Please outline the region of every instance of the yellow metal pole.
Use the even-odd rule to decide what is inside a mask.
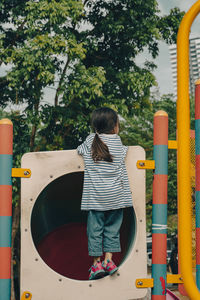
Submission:
[[[200,299],[200,294],[196,286],[196,284],[192,274],[192,238],[191,234],[192,230],[191,201],[190,169],[190,112],[189,89],[189,35],[191,26],[195,18],[200,11],[200,0],[198,0],[185,15],[181,23],[178,34],[177,45],[177,90],[178,94],[177,107],[178,149],[178,209],[179,219],[178,223],[179,231],[179,252],[180,266],[185,288],[190,298],[196,300]]]

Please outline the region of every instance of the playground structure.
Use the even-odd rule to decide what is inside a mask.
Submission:
[[[120,267],[117,274],[94,281],[87,281],[85,272],[86,266],[90,263],[86,257],[87,246],[85,229],[86,215],[79,210],[80,204],[84,167],[82,159],[77,155],[75,150],[50,152],[30,153],[25,154],[22,160],[22,169],[12,169],[12,122],[6,119],[0,120],[0,300],[10,300],[10,289],[11,273],[10,269],[11,251],[11,240],[12,182],[11,177],[22,177],[21,244],[21,299],[76,300],[104,299],[115,300],[130,300],[145,297],[147,288],[152,288],[152,300],[166,299],[166,283],[178,283],[184,287],[190,299],[200,300],[200,227],[199,206],[200,188],[199,184],[200,156],[200,81],[196,81],[195,119],[196,171],[196,284],[192,272],[192,240],[191,183],[190,136],[189,72],[189,36],[191,25],[200,10],[200,0],[198,0],[185,15],[180,26],[177,43],[178,90],[177,113],[177,141],[168,141],[168,115],[162,111],[157,112],[154,117],[154,152],[152,161],[145,160],[145,153],[141,147],[133,146],[129,148],[126,162],[133,199],[133,210],[126,210],[122,232],[122,254],[115,258]],[[168,149],[176,149],[178,161],[178,244],[180,272],[176,275],[167,275],[166,258],[167,224],[167,186],[168,164]],[[152,278],[147,278],[145,216],[145,169],[154,169],[153,192],[152,247]],[[72,263],[74,257],[78,258],[77,263],[81,264],[80,273],[73,272]]]
[[[131,299],[133,294],[138,298],[145,297],[146,290],[138,290],[134,284],[136,279],[146,274],[146,262],[145,195],[145,172],[137,169],[136,165],[138,158],[145,159],[145,151],[140,147],[130,147],[127,156],[127,167],[133,195],[134,210],[126,210],[122,230],[123,247],[122,255],[115,258],[120,264],[120,271],[113,277],[108,276],[97,281],[88,281],[88,270],[91,264],[87,251],[86,218],[86,214],[80,210],[84,165],[82,157],[78,156],[76,150],[30,153],[25,154],[22,159],[22,168],[31,168],[31,178],[22,178],[21,219],[21,293],[27,290],[33,295],[33,299],[41,300],[45,297],[50,300],[57,299],[66,299],[66,294],[70,295],[70,299],[102,299],[102,290],[106,290],[107,299],[120,299],[124,298]]]

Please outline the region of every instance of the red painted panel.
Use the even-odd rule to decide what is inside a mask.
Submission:
[[[11,216],[12,214],[12,200],[11,202],[12,196],[12,186],[6,185],[0,185],[0,216]]]
[[[167,234],[161,234],[156,233],[152,234],[152,263],[155,264],[166,264],[167,246]],[[155,250],[154,248],[155,246]]]
[[[159,174],[155,174],[157,175],[154,175],[153,186],[153,204],[167,204],[167,188],[168,179],[168,175]]]
[[[13,126],[9,124],[1,124],[0,127],[0,154],[8,154],[12,155],[13,153]]]
[[[196,85],[195,90],[195,119],[200,119],[200,85]]]
[[[154,145],[168,145],[168,117],[166,116],[155,116],[154,119]]]
[[[10,279],[11,277],[11,248],[9,247],[0,247],[0,259],[1,263],[0,270],[0,279]]]

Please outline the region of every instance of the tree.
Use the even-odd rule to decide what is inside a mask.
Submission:
[[[85,50],[82,42],[78,42],[73,32],[78,23],[80,18],[83,13],[82,1],[49,1],[43,0],[41,1],[28,1],[24,2],[23,16],[17,9],[18,15],[18,19],[13,20],[15,28],[12,33],[15,37],[14,44],[10,39],[10,45],[5,45],[10,36],[10,28],[5,28],[2,37],[2,53],[1,58],[4,63],[10,63],[14,66],[3,79],[4,86],[2,97],[5,103],[11,101],[14,103],[25,103],[25,108],[27,116],[31,121],[32,125],[30,137],[30,150],[33,151],[35,146],[35,140],[40,122],[40,113],[43,109],[42,100],[45,86],[54,85],[57,77],[58,79],[55,90],[54,107],[57,112],[59,94],[62,93],[64,86],[67,84],[66,79],[71,78],[73,73],[75,77],[78,70],[79,82],[83,88],[85,84],[84,79],[82,83],[80,78],[89,77],[95,87],[90,91],[91,83],[87,93],[100,94],[101,85],[104,80],[104,73],[101,67],[93,67],[86,69],[81,61],[85,56]],[[72,91],[76,92],[76,88]]]
[[[85,60],[86,66],[94,65],[103,66],[106,71],[106,81],[103,87],[104,95],[109,102],[116,103],[118,108],[122,114],[127,113],[132,116],[137,112],[148,106],[148,101],[150,93],[150,89],[155,83],[155,79],[152,75],[152,71],[155,67],[154,63],[146,61],[144,68],[138,67],[135,62],[137,55],[147,48],[154,59],[158,54],[159,50],[158,45],[159,40],[163,39],[170,43],[175,43],[179,24],[183,16],[179,9],[173,9],[168,16],[160,17],[158,7],[157,1],[153,0],[143,1],[138,0],[96,1],[89,0],[85,2],[88,8],[88,12],[85,18],[92,25],[92,29],[82,33],[86,45],[87,51]],[[121,109],[122,103],[124,104]]]
[[[96,106],[105,105],[110,105],[116,108],[122,115],[127,114],[132,115],[149,105],[150,88],[157,83],[151,71],[155,68],[154,62],[146,62],[144,67],[138,67],[135,62],[135,57],[147,47],[153,58],[159,53],[158,41],[163,38],[169,42],[175,41],[178,26],[183,15],[178,9],[172,10],[169,16],[160,18],[157,1],[151,0],[143,2],[139,0],[95,1],[87,0],[83,2],[79,0],[55,0],[27,1],[15,0],[11,1],[2,0],[0,6],[1,11],[0,26],[0,44],[1,50],[0,59],[1,63],[10,64],[11,69],[0,81],[1,90],[0,97],[2,106],[9,102],[16,103],[24,103],[27,116],[31,121],[30,144],[30,150],[39,149],[35,142],[40,129],[41,119],[46,125],[46,129],[40,132],[43,139],[42,150],[44,150],[47,144],[54,149],[59,147],[64,148],[73,147],[88,134],[89,114]],[[43,105],[44,88],[52,86],[54,90],[54,105]],[[48,130],[56,136],[62,135],[62,139],[52,137],[46,140]]]
[[[136,144],[141,146],[145,149],[146,153],[146,160],[153,160],[153,120],[155,112],[159,110],[163,110],[168,113],[169,123],[169,140],[176,140],[176,103],[173,98],[173,95],[165,95],[160,99],[151,99],[151,109],[144,109],[142,114],[131,119],[126,120],[122,125],[122,134],[121,132],[122,139],[125,144],[132,145]],[[177,214],[177,171],[176,150],[169,150],[168,154],[168,214],[173,215]],[[147,217],[147,228],[149,231],[151,227],[152,211],[152,193],[153,171],[147,171],[146,173],[147,179],[146,183],[147,187],[146,189]]]

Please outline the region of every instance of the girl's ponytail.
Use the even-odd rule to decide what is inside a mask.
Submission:
[[[100,161],[105,161],[112,162],[113,160],[112,156],[109,151],[108,147],[100,138],[98,134],[99,133],[96,133],[94,138],[93,141],[91,148],[92,153],[92,157],[95,162]]]
[[[96,133],[93,141],[91,149],[92,153],[92,157],[95,162],[98,161],[104,160],[105,161],[112,162],[113,158],[109,151],[108,147],[102,140],[99,136],[99,134],[114,134],[115,132],[115,128],[119,123],[118,116],[116,112],[110,108],[106,107],[102,107],[97,109],[92,113],[92,127]]]

